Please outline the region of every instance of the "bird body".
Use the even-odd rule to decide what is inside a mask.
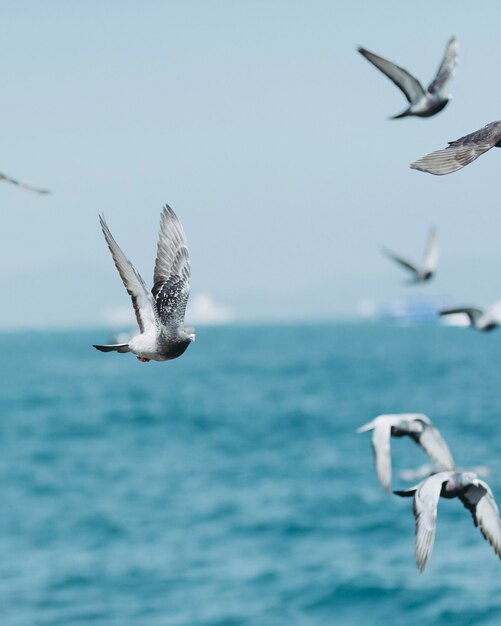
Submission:
[[[411,273],[411,277],[407,284],[412,285],[426,282],[432,278],[436,271],[438,263],[439,247],[437,231],[433,228],[431,228],[423,261],[421,265],[412,262],[396,254],[383,247],[383,253],[389,258]]]
[[[399,437],[408,436],[416,442],[433,461],[437,463],[441,470],[451,470],[455,468],[454,460],[446,443],[441,436],[438,430],[426,415],[415,413],[404,413],[400,414],[384,414],[377,417],[372,421],[357,429],[358,434],[372,429],[372,443],[377,477],[380,483],[386,491],[389,491],[391,482],[391,460],[390,441],[391,437]]]
[[[414,169],[435,175],[446,175],[462,169],[487,151],[494,147],[501,147],[501,120],[487,124],[481,129],[450,142],[447,148],[435,151],[422,157],[410,165],[411,169]]]
[[[391,117],[390,119],[399,119],[410,116],[421,117],[430,117],[442,111],[448,103],[451,98],[450,95],[445,96],[438,94],[431,94],[428,92],[424,92],[421,98],[415,102],[401,113]]]
[[[97,349],[104,352],[133,352],[141,362],[154,361],[164,361],[174,359],[182,355],[195,337],[194,331],[184,327],[184,317],[190,289],[190,268],[186,237],[182,226],[173,210],[166,204],[161,215],[160,228],[154,274],[154,285],[150,293],[146,288],[144,281],[124,254],[112,236],[103,216],[100,217],[101,226],[116,267],[132,300],[140,332],[125,343],[106,345],[93,345]]]
[[[467,509],[471,512],[475,526],[478,526],[485,539],[490,543],[497,555],[501,558],[501,522],[498,509],[493,495],[488,485],[473,472],[466,472],[444,471],[430,476],[414,487],[403,491],[393,492],[401,497],[413,497],[413,511],[416,522],[415,531],[415,547],[416,561],[419,571],[424,571],[432,551],[435,537],[438,504],[440,497],[448,499],[459,498]]]
[[[454,36],[448,43],[442,61],[435,77],[426,90],[416,78],[402,67],[361,47],[357,49],[363,56],[383,73],[403,92],[409,104],[408,108],[401,113],[394,116],[390,119],[398,119],[409,116],[426,117],[433,116],[445,108],[451,98],[446,88],[456,71],[458,59],[458,44]]]

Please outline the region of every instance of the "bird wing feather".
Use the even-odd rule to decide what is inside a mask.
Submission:
[[[383,253],[389,258],[414,274],[419,276],[420,272],[419,268],[411,262],[399,256],[387,249],[383,247]]]
[[[103,215],[100,215],[100,222],[104,236],[110,251],[115,265],[126,289],[131,298],[135,312],[138,325],[142,333],[158,325],[157,315],[154,302],[151,294],[147,289],[145,284],[142,278],[117,244],[110,231]]]
[[[483,315],[483,310],[473,307],[453,307],[449,308],[446,308],[439,311],[440,316],[462,313],[467,315],[469,319],[471,324],[474,325],[479,318]]]
[[[371,52],[359,46],[358,50],[363,56],[383,73],[402,91],[410,104],[418,102],[421,98],[425,96],[425,92],[419,81],[406,70],[390,61]]]
[[[186,236],[181,223],[172,209],[167,204],[162,211],[157,249],[157,254],[154,272],[154,286],[152,292],[155,299],[161,322],[166,326],[178,326],[183,323],[190,290],[190,262]]]
[[[173,275],[166,281],[156,283],[152,290],[152,294],[155,300],[156,307],[162,325],[172,329],[177,328],[184,323],[184,318],[189,295],[189,285],[177,275]]]
[[[451,471],[455,469],[455,464],[449,448],[436,427],[430,424],[431,425],[425,425],[423,430],[419,437],[418,442],[421,447],[428,456],[439,466],[440,470],[444,470]]]
[[[478,480],[478,485],[473,484],[464,491],[459,497],[465,506],[472,514],[475,526],[478,526],[482,534],[492,547],[498,556],[501,558],[501,521],[499,517],[499,511],[491,490],[487,484],[483,480]]]
[[[459,46],[457,41],[453,36],[448,42],[442,61],[435,77],[428,87],[428,92],[435,94],[444,90],[447,84],[453,77],[457,69],[458,61]]]
[[[190,266],[188,249],[186,236],[183,228],[179,220],[173,210],[166,204],[161,215],[157,253],[154,272],[154,284],[166,281],[173,275],[178,276],[186,282],[189,287],[190,280]]]
[[[436,175],[445,175],[461,169],[501,142],[501,121],[496,121],[488,124],[482,128],[458,139],[450,142],[447,148],[432,152],[422,157],[410,165],[411,168]]]
[[[450,477],[450,472],[441,472],[424,480],[419,486],[415,494],[413,504],[413,510],[416,523],[415,528],[415,549],[416,563],[420,572],[424,571],[428,560],[432,552],[436,530],[436,523],[438,503],[442,486]]]
[[[463,168],[475,160],[494,146],[489,145],[471,144],[464,146],[450,146],[444,149],[438,150],[428,154],[422,157],[411,164],[409,168],[436,175],[447,175]]]
[[[378,419],[373,430],[371,442],[373,447],[375,467],[378,480],[385,490],[389,492],[391,481],[391,430],[392,424],[390,420]]]

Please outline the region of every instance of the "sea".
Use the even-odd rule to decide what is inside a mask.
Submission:
[[[356,428],[383,412],[424,412],[436,423],[460,467],[486,466],[492,472],[486,480],[501,503],[501,332],[485,333],[436,325],[404,326],[372,323],[198,327],[196,341],[177,361],[140,363],[130,354],[101,354],[90,345],[110,340],[107,330],[1,333],[3,356],[0,362],[0,626],[152,626],[497,625],[501,623],[501,563],[458,500],[440,501],[435,548],[424,574],[415,566],[412,500],[385,493],[376,481],[369,433],[356,434]],[[398,470],[420,467],[428,459],[410,439],[392,439],[393,488],[411,486],[398,477]]]

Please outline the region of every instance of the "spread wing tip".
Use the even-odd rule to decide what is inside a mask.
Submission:
[[[454,172],[460,169],[462,169],[463,165],[456,163],[451,163],[447,161],[441,162],[436,159],[429,159],[428,157],[424,157],[408,165],[412,169],[438,176],[446,175]]]

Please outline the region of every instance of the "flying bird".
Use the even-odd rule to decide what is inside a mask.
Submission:
[[[6,181],[18,186],[24,189],[40,194],[49,194],[52,193],[48,190],[31,186],[23,183],[0,172],[0,180]]]
[[[447,148],[432,152],[422,157],[410,165],[410,168],[436,175],[444,175],[452,173],[463,168],[489,150],[494,147],[501,147],[501,120],[488,124],[479,130],[458,139],[450,142]]]
[[[195,330],[184,327],[184,317],[190,289],[190,263],[186,237],[182,225],[173,210],[167,204],[162,211],[152,290],[148,291],[142,278],[124,254],[113,237],[103,216],[99,216],[102,230],[117,269],[127,291],[131,297],[140,333],[131,338],[128,342],[109,345],[93,345],[102,352],[133,352],[141,362],[170,360],[181,356],[195,338]]]
[[[475,526],[478,526],[482,534],[492,547],[497,555],[501,558],[501,522],[498,509],[493,495],[488,485],[473,472],[460,472],[444,471],[431,476],[409,490],[395,491],[397,495],[404,497],[414,496],[413,509],[416,522],[415,531],[415,552],[417,566],[420,572],[424,571],[432,551],[435,537],[438,502],[440,497],[451,499],[457,497],[472,514]]]
[[[391,482],[391,462],[390,441],[391,437],[399,437],[408,436],[413,439],[438,466],[442,470],[455,470],[455,465],[450,450],[437,429],[426,415],[414,413],[404,413],[400,414],[388,414],[380,415],[370,422],[358,428],[356,433],[360,433],[372,430],[372,443],[376,472],[379,482],[388,493]]]
[[[383,249],[383,253],[389,258],[397,263],[411,273],[412,277],[408,283],[409,285],[423,283],[431,279],[436,271],[438,263],[439,246],[438,241],[438,236],[436,231],[433,227],[430,232],[426,249],[422,265],[420,266],[399,256],[385,248]]]
[[[466,306],[464,307],[460,307],[446,308],[439,311],[440,316],[445,316],[455,314],[463,314],[467,315],[471,327],[484,332],[491,331],[501,324],[501,303],[498,301],[485,310],[478,308]]]
[[[426,117],[432,116],[444,109],[452,97],[447,91],[447,85],[454,75],[458,64],[458,53],[459,47],[456,39],[453,37],[448,41],[442,61],[435,77],[426,90],[423,87],[419,81],[406,70],[390,61],[371,52],[361,47],[357,48],[359,52],[391,80],[404,94],[410,106],[401,113],[390,118],[395,119],[411,116]]]

